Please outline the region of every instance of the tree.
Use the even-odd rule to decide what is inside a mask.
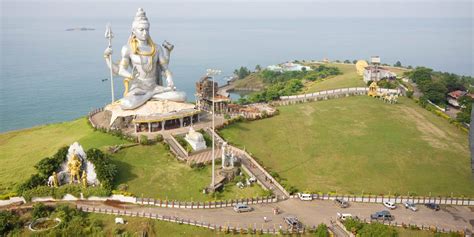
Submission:
[[[400,61],[398,61],[393,65],[396,67],[402,67],[402,65]]]
[[[358,60],[353,60],[352,63],[355,64],[356,64]]]
[[[343,62],[349,64],[351,63],[350,60],[347,59]]]
[[[464,96],[459,99],[459,103],[461,107],[461,111],[457,114],[456,120],[463,123],[470,123],[471,119],[472,104],[474,103],[474,99],[472,97],[468,96]]]
[[[257,64],[255,67],[255,71],[259,72],[260,71],[262,70],[261,66]]]
[[[432,82],[430,82],[424,85],[423,88],[424,98],[427,99],[436,104],[442,104],[446,102],[446,96],[447,90],[443,83],[436,81]]]

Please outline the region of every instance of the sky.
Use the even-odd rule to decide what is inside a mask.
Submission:
[[[112,18],[130,15],[130,10],[141,6],[148,12],[153,13],[152,17],[175,18],[268,18],[276,17],[281,18],[293,18],[344,17],[392,18],[474,18],[474,0],[417,0],[413,1],[407,0],[350,1],[346,0],[318,0],[314,1],[304,0],[295,1],[247,0],[208,1],[201,0],[149,1],[136,1],[88,0],[77,1],[37,0],[0,0],[2,12],[2,20],[13,18],[30,17],[108,17]]]

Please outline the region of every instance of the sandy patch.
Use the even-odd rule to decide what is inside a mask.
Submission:
[[[404,114],[407,117],[414,121],[417,128],[422,134],[422,139],[429,143],[432,147],[446,149],[449,147],[443,140],[447,134],[425,118],[425,117],[412,108],[403,106],[399,108]]]

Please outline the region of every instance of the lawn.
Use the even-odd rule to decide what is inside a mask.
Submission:
[[[124,225],[119,225],[115,224],[115,217],[117,216],[111,215],[89,213],[87,218],[93,221],[100,221],[103,225],[103,232],[104,236],[115,236],[115,233],[120,232],[124,233],[125,231],[134,236],[141,236],[143,232],[147,232],[149,236],[211,236],[216,234],[209,229],[186,225],[167,222],[144,218],[132,217],[123,217],[127,223]]]
[[[467,135],[443,119],[422,108],[407,98],[400,98],[399,104],[393,105],[385,104],[379,100],[363,96],[358,96],[279,107],[280,115],[271,118],[250,122],[236,123],[222,130],[221,134],[230,142],[248,150],[265,166],[279,174],[288,185],[292,185],[303,191],[313,191],[334,192],[346,194],[396,194],[437,195],[474,196],[474,183],[471,174]]]
[[[149,197],[163,199],[187,201],[196,201],[228,199],[262,196],[267,193],[257,185],[242,189],[237,188],[234,184],[225,185],[225,190],[214,197],[210,195],[203,194],[202,189],[209,185],[211,180],[211,170],[210,165],[200,169],[193,169],[184,163],[179,162],[166,151],[163,145],[158,144],[150,146],[137,146],[125,149],[113,155],[113,161],[119,168],[120,175],[116,183],[119,184],[127,184],[129,187],[128,191],[139,197]]]
[[[339,68],[342,73],[341,75],[333,76],[323,80],[318,80],[313,82],[309,82],[305,83],[305,88],[303,89],[303,93],[310,93],[320,91],[336,89],[340,88],[355,87],[364,87],[367,85],[363,81],[361,76],[358,75],[356,71],[355,65],[349,64],[341,64],[331,63],[326,65]]]
[[[102,148],[106,146],[125,143],[127,142],[116,137],[93,130],[87,123],[86,117],[72,121],[41,126],[28,129],[14,131],[0,134],[0,163],[2,168],[0,170],[0,193],[11,191],[15,185],[25,180],[32,174],[36,172],[33,166],[40,160],[55,153],[60,147],[70,145],[77,140],[86,150],[93,147]]]

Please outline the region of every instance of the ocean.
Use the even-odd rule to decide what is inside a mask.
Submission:
[[[151,19],[151,35],[156,44],[167,40],[176,46],[171,55],[170,65],[177,88],[186,92],[190,101],[194,100],[194,84],[210,68],[223,70],[219,82],[224,83],[223,77],[231,75],[234,69],[243,66],[253,69],[257,64],[264,66],[295,60],[320,60],[324,58],[344,60],[367,59],[372,55],[379,55],[383,63],[394,64],[398,59],[403,65],[426,66],[438,70],[473,76],[473,27],[471,18],[448,19],[426,18],[421,19],[373,18],[319,18],[293,19],[193,19],[171,18]],[[3,18],[1,26],[0,116],[0,132],[26,128],[42,124],[71,120],[85,115],[94,108],[102,107],[111,101],[110,80],[102,81],[110,76],[102,55],[107,45],[104,33],[106,23],[110,21],[115,37],[112,41],[114,62],[119,59],[121,45],[125,44],[130,33],[131,19],[127,17],[107,19],[103,17],[95,18],[78,17],[57,19],[36,17],[25,17],[20,20]],[[118,77],[114,79],[116,98],[123,93],[122,79]],[[74,27],[96,28],[94,31],[65,31]]]

